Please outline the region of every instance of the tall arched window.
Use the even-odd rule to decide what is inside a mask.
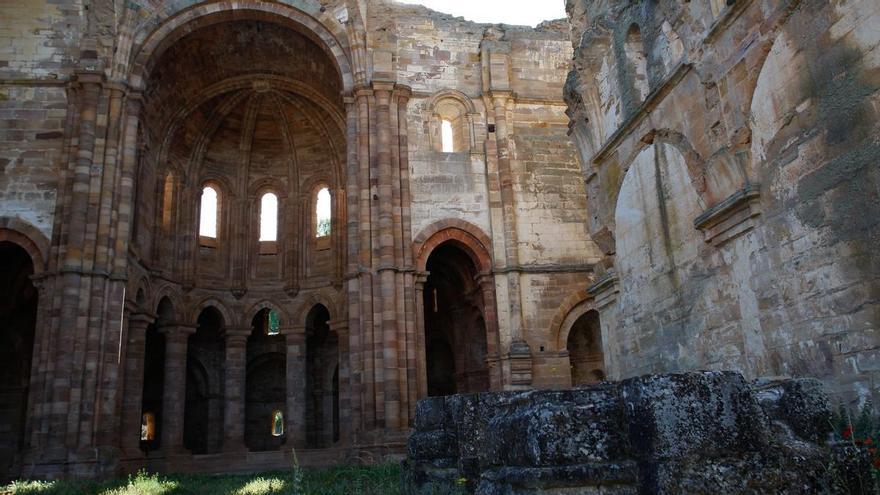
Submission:
[[[217,238],[218,210],[218,202],[219,196],[217,190],[210,185],[203,188],[201,199],[200,224],[199,231],[199,236],[215,239]]]
[[[260,241],[277,241],[278,201],[277,196],[273,193],[269,192],[264,194],[261,198],[260,215]]]
[[[448,120],[441,120],[441,134],[442,152],[446,153],[450,153],[455,151],[454,142],[454,138],[452,122]]]
[[[329,236],[331,232],[331,196],[328,188],[324,187],[319,190],[316,201],[316,237],[322,237]]]
[[[174,180],[173,173],[169,171],[166,176],[163,189],[162,216],[162,224],[166,229],[170,228],[171,222],[171,211],[173,199],[173,194]]]

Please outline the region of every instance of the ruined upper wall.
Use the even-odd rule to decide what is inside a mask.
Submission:
[[[880,324],[875,246],[880,236],[880,179],[874,158],[880,132],[877,102],[880,97],[880,5],[868,0],[841,3],[813,0],[674,2],[609,2],[569,1],[575,39],[574,67],[565,86],[572,131],[587,181],[591,233],[605,252],[606,286],[594,288],[597,297],[611,297],[602,321],[610,377],[686,369],[738,369],[750,376],[785,374],[818,377],[843,398],[877,397],[876,330]]]
[[[525,97],[538,97],[559,100],[571,53],[568,33],[563,22],[546,22],[536,27],[483,24],[435,11],[419,5],[412,5],[383,0],[371,3],[368,24],[368,30],[373,59],[373,79],[395,79],[398,83],[410,85],[414,91],[432,92],[445,88],[453,88],[475,97],[490,84],[483,72],[485,68],[480,62],[482,40],[510,42],[508,50],[512,57],[507,80],[494,80],[495,88],[514,91]]]

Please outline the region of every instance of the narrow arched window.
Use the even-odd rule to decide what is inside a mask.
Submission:
[[[216,189],[210,185],[203,188],[201,199],[200,224],[199,231],[200,236],[210,238],[217,238],[218,208],[218,194]]]
[[[272,436],[278,437],[283,436],[284,432],[284,417],[282,411],[278,410],[274,410],[272,414],[271,431]]]
[[[442,152],[450,153],[455,151],[454,140],[454,135],[452,122],[448,120],[441,120],[441,134]]]
[[[316,202],[316,237],[324,237],[330,235],[331,231],[331,197],[329,189],[325,187],[318,191]]]
[[[260,214],[260,241],[277,241],[278,201],[276,194],[270,192],[263,195],[261,199]]]
[[[162,224],[167,230],[171,225],[171,211],[173,199],[174,178],[172,172],[168,172],[165,179],[163,190],[162,213]]]

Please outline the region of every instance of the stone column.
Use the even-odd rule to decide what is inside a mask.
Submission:
[[[495,277],[490,273],[485,273],[477,276],[477,282],[479,285],[484,311],[484,318],[487,342],[487,347],[486,364],[490,382],[490,389],[494,391],[503,389],[503,380],[499,357],[500,349],[500,342],[497,313],[497,305],[495,295]]]
[[[223,451],[229,453],[239,453],[248,451],[245,441],[245,407],[246,387],[247,339],[251,332],[251,328],[225,328],[224,332],[226,348],[225,371],[225,394]]]
[[[400,401],[398,347],[398,328],[397,324],[394,243],[393,192],[391,158],[391,121],[390,110],[392,83],[374,83],[377,111],[377,156],[379,176],[379,263],[378,270],[380,290],[381,317],[382,367],[381,381],[384,394],[384,427],[394,429],[400,428]]]
[[[165,335],[165,355],[163,408],[161,450],[168,456],[180,455],[186,453],[183,439],[186,389],[188,337],[196,331],[197,327],[177,324],[161,328],[159,332]]]
[[[508,357],[510,364],[510,384],[513,388],[530,386],[531,382],[531,351],[524,337],[518,244],[518,234],[516,222],[516,200],[513,187],[512,158],[510,152],[510,130],[507,120],[507,107],[513,96],[509,91],[493,91],[491,95],[494,108],[501,194],[506,261],[511,342],[508,349]]]
[[[125,457],[139,457],[143,454],[140,448],[140,436],[143,410],[142,406],[145,359],[145,344],[147,327],[156,320],[151,314],[141,313],[132,313],[128,320],[128,336],[125,357],[123,406],[122,410],[120,446]]]
[[[338,337],[339,395],[339,425],[340,437],[339,441],[341,445],[347,445],[351,429],[351,403],[350,399],[351,391],[350,381],[349,346],[349,335],[348,320],[335,320],[330,322],[330,330],[335,331]]]
[[[418,390],[418,398],[423,398],[427,397],[427,383],[426,354],[424,308],[424,287],[428,277],[428,273],[424,272],[418,272],[415,277],[415,319],[416,326],[415,330],[416,348],[416,363]]]
[[[298,449],[305,448],[307,444],[306,429],[306,341],[305,326],[296,326],[282,327],[279,332],[286,337],[286,372],[287,410],[285,414],[285,429],[288,447],[294,447]]]

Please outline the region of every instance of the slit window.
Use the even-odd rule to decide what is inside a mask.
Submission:
[[[272,436],[279,437],[284,435],[284,419],[282,411],[278,410],[274,410],[272,414],[271,431]]]
[[[162,216],[162,221],[163,225],[166,229],[170,228],[171,222],[171,210],[173,198],[173,174],[169,171],[166,176],[163,191]]]
[[[329,189],[325,187],[320,189],[317,195],[316,206],[316,237],[325,237],[331,234],[331,198]]]
[[[260,216],[260,241],[277,241],[278,203],[277,196],[273,193],[266,193],[261,197]]]
[[[200,222],[199,235],[203,237],[213,238],[217,238],[218,202],[218,192],[211,186],[205,186],[202,192],[201,201]]]

